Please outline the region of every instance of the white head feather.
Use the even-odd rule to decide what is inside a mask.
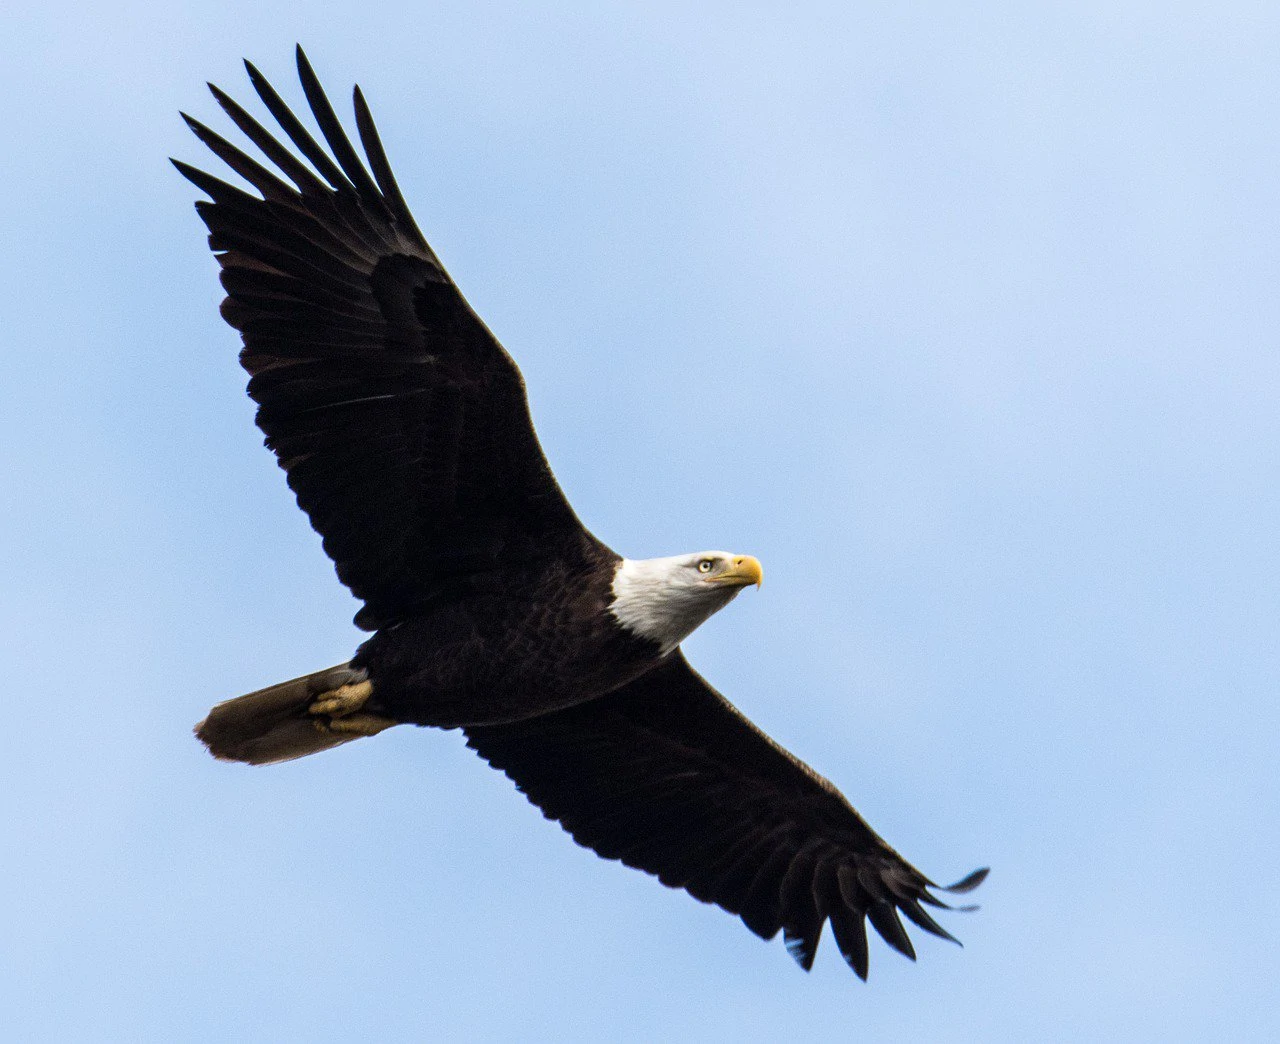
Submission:
[[[624,628],[659,645],[663,654],[672,650],[709,617],[732,601],[744,586],[761,583],[761,566],[755,558],[719,551],[708,551],[694,554],[643,560],[623,559],[617,567],[612,586],[614,600],[610,608],[613,615]]]

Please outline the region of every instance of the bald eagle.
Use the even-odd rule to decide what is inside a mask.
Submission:
[[[832,784],[762,733],[690,667],[679,646],[685,637],[763,575],[752,556],[713,550],[648,560],[622,558],[584,528],[559,488],[535,435],[520,371],[457,289],[407,210],[360,89],[354,89],[355,122],[366,160],[354,149],[301,48],[297,72],[326,150],[250,62],[250,83],[293,149],[212,84],[215,99],[274,171],[184,113],[193,133],[258,194],[245,191],[178,160],[175,167],[209,198],[196,203],[221,269],[223,318],[240,333],[258,424],[344,584],[363,602],[354,623],[371,634],[349,662],[217,705],[195,731],[216,758],[259,765],[301,757],[403,724],[463,730],[468,744],[581,844],[726,910],[766,940],[782,932],[790,954],[808,971],[828,921],[844,960],[865,980],[868,966],[867,920],[894,950],[915,958],[898,912],[929,933],[952,939],[924,907],[947,908],[935,885],[883,841]],[[983,868],[945,890],[966,893],[986,877]]]

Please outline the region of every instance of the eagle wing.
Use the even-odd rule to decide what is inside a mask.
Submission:
[[[914,950],[897,912],[929,932],[952,939],[923,907],[948,907],[930,891],[938,887],[887,846],[832,784],[770,739],[700,677],[678,650],[652,671],[601,699],[518,723],[465,729],[469,746],[508,777],[548,818],[556,820],[581,844],[601,855],[657,876],[661,882],[740,916],[750,930],[768,940],[782,930],[789,951],[807,971],[812,965],[824,924],[830,922],[838,948],[853,970],[865,980],[868,968],[867,919],[891,947],[914,959]],[[945,891],[966,892],[980,884],[988,872],[982,868]]]
[[[242,364],[251,376],[247,391],[258,404],[257,422],[344,583],[365,603],[355,622],[374,630],[425,606],[435,594],[503,565],[538,556],[586,554],[603,547],[582,526],[562,493],[536,438],[519,369],[463,298],[418,229],[399,191],[360,88],[354,90],[356,121],[368,168],[350,143],[301,48],[297,66],[308,103],[330,151],[326,152],[256,69],[245,63],[258,95],[299,154],[290,150],[219,89],[209,85],[221,106],[284,179],[184,113],[198,138],[261,194],[261,199],[179,161],[174,165],[211,199],[196,204],[222,268],[223,317],[243,335]]]

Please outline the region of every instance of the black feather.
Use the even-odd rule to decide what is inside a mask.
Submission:
[[[961,894],[969,892],[975,889],[984,882],[990,871],[986,866],[974,871],[961,880],[943,889],[945,891],[955,894]]]
[[[340,167],[366,203],[383,203],[381,194],[351,144],[323,90],[300,44],[296,49],[297,68],[305,95],[324,137]]]
[[[293,198],[295,193],[289,186],[207,127],[185,113],[179,113],[195,135],[232,169],[252,184],[268,199],[285,200]]]
[[[263,103],[294,144],[329,183],[332,188],[339,191],[345,189],[355,193],[355,188],[338,167],[311,135],[267,80],[252,63],[246,60],[244,64],[251,82]]]
[[[405,201],[391,168],[371,113],[360,89],[357,85],[353,91],[357,130],[378,186],[397,221],[421,242],[425,241]]]
[[[867,916],[877,931],[890,946],[912,960],[916,959],[914,948],[897,915],[895,905],[884,900],[875,900],[867,907]]]
[[[211,198],[215,202],[227,205],[243,205],[249,203],[261,203],[257,198],[230,184],[176,159],[171,158],[170,162],[183,176]]]
[[[869,953],[863,913],[859,910],[853,910],[841,905],[830,910],[829,918],[838,949],[848,964],[863,982],[867,980],[869,968]]]
[[[208,82],[207,86],[219,104],[241,131],[260,149],[267,158],[284,172],[302,193],[321,194],[328,191],[328,186],[281,144],[240,106],[213,83]]]

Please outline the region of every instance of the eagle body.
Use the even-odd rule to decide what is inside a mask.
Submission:
[[[473,592],[378,631],[358,649],[351,666],[367,671],[376,693],[365,709],[404,722],[445,728],[511,722],[601,697],[655,666],[662,655],[658,642],[626,630],[611,613],[614,577],[618,561],[601,556],[593,564],[570,568],[555,560],[524,571],[498,589]]]
[[[947,908],[939,888],[879,837],[832,784],[763,733],[688,665],[679,643],[763,574],[756,559],[719,550],[637,561],[618,554],[584,528],[562,492],[537,441],[519,368],[464,299],[416,224],[402,196],[359,87],[353,92],[358,153],[300,48],[297,69],[319,140],[252,64],[246,63],[251,83],[284,140],[215,86],[213,96],[256,151],[258,159],[188,116],[190,129],[252,192],[177,160],[174,165],[208,197],[197,202],[227,292],[221,314],[239,333],[258,425],[343,582],[362,604],[354,623],[371,634],[348,662],[218,704],[195,731],[219,759],[263,765],[309,755],[403,724],[463,729],[469,745],[581,844],[733,913],[763,939],[781,933],[792,956],[808,970],[827,926],[844,960],[865,980],[868,966],[868,922],[892,949],[915,957],[901,915],[935,936],[952,938],[925,907]],[[979,869],[948,889],[966,893],[986,877]]]

